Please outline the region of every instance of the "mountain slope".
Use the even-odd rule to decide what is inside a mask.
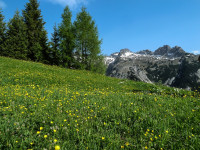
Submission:
[[[0,149],[53,149],[57,148],[64,149],[122,149],[120,148],[130,149],[198,149],[200,141],[199,133],[200,109],[199,111],[200,102],[198,93],[181,90],[139,82],[135,82],[127,80],[121,80],[100,75],[85,71],[72,70],[30,62],[23,61],[0,57],[0,140]]]
[[[193,54],[186,53],[181,47],[176,46],[172,48],[167,45],[159,48],[154,52],[148,50],[144,50],[136,53],[134,53],[127,49],[122,49],[118,55],[114,57],[112,55],[105,60],[113,60],[108,62],[107,61],[108,66],[106,74],[108,76],[126,79],[129,79],[137,81],[141,81],[149,83],[156,83],[158,82],[167,85],[180,88],[185,88],[195,90],[199,88],[200,84],[200,64],[198,60],[198,56]],[[183,67],[186,62],[187,64],[187,69]],[[181,82],[182,79],[186,82]]]

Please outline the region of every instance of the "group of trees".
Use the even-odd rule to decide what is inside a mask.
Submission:
[[[105,72],[105,66],[103,62],[103,57],[100,50],[101,40],[99,40],[97,27],[92,19],[90,15],[86,10],[86,8],[82,8],[81,12],[77,14],[76,20],[72,24],[72,14],[68,6],[66,6],[62,15],[62,21],[59,25],[55,25],[51,40],[49,42],[47,36],[47,32],[44,27],[45,23],[42,17],[37,0],[30,0],[25,6],[25,8],[22,12],[22,16],[20,16],[20,12],[16,10],[14,17],[7,23],[4,22],[4,17],[1,10],[0,13],[0,56],[12,57],[13,58],[41,62],[46,64],[62,66],[67,68],[84,69],[93,71],[101,73]]]

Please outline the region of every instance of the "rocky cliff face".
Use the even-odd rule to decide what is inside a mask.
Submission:
[[[191,90],[197,89],[200,85],[200,63],[198,60],[198,56],[193,54],[189,54],[184,51],[181,47],[176,46],[172,48],[167,45],[159,48],[154,52],[149,51],[151,50],[145,50],[135,53],[134,53],[127,49],[122,49],[119,53],[115,53],[105,59],[108,66],[106,74],[108,76],[120,78],[124,78],[137,81],[141,81],[149,83],[154,83],[158,82],[166,85],[181,88],[193,89]],[[111,60],[113,61],[106,61]]]

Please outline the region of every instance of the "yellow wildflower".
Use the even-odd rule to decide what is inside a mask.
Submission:
[[[60,150],[60,146],[58,145],[56,145],[55,148],[55,150]]]

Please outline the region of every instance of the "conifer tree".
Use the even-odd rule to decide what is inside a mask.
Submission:
[[[99,40],[97,27],[96,27],[95,23],[92,19],[92,18],[88,12],[86,12],[86,8],[83,7],[81,12],[77,15],[76,21],[74,23],[76,43],[76,53],[80,59],[79,62],[81,59],[81,64],[83,69],[91,70],[95,70],[95,67],[97,67],[99,63],[100,58],[100,54],[101,50],[100,51],[101,40]],[[98,59],[98,63],[97,61]]]
[[[61,56],[62,61],[62,65],[65,67],[71,67],[73,63],[73,58],[74,42],[73,25],[71,21],[72,15],[72,14],[68,6],[66,6],[62,15],[62,21],[59,27],[60,44]]]
[[[29,0],[29,3],[26,4],[25,9],[26,10],[23,10],[24,21],[27,27],[28,48],[28,58],[31,60],[36,61],[40,61],[46,63],[48,63],[50,58],[49,57],[49,50],[47,42],[48,41],[47,37],[47,33],[45,29],[44,28],[45,22],[44,22],[41,14],[41,10],[39,8],[39,2],[38,4],[37,0]]]
[[[60,49],[59,51],[60,41],[59,32],[57,27],[55,23],[54,30],[54,32],[53,32],[50,44],[51,45],[50,56],[51,60],[50,64],[53,65],[57,65],[59,66],[61,61],[60,58],[61,60],[60,55]]]
[[[19,11],[16,11],[15,15],[14,16],[8,23],[8,27],[7,31],[5,44],[7,55],[7,56],[19,59],[23,59],[26,60],[27,58],[27,45],[28,43],[26,33],[26,26],[24,22],[23,23],[23,18],[19,15]]]
[[[4,17],[2,13],[2,11],[0,8],[0,56],[5,56],[5,52],[4,48],[5,44],[4,46],[5,37],[6,27],[6,23],[4,21]]]

